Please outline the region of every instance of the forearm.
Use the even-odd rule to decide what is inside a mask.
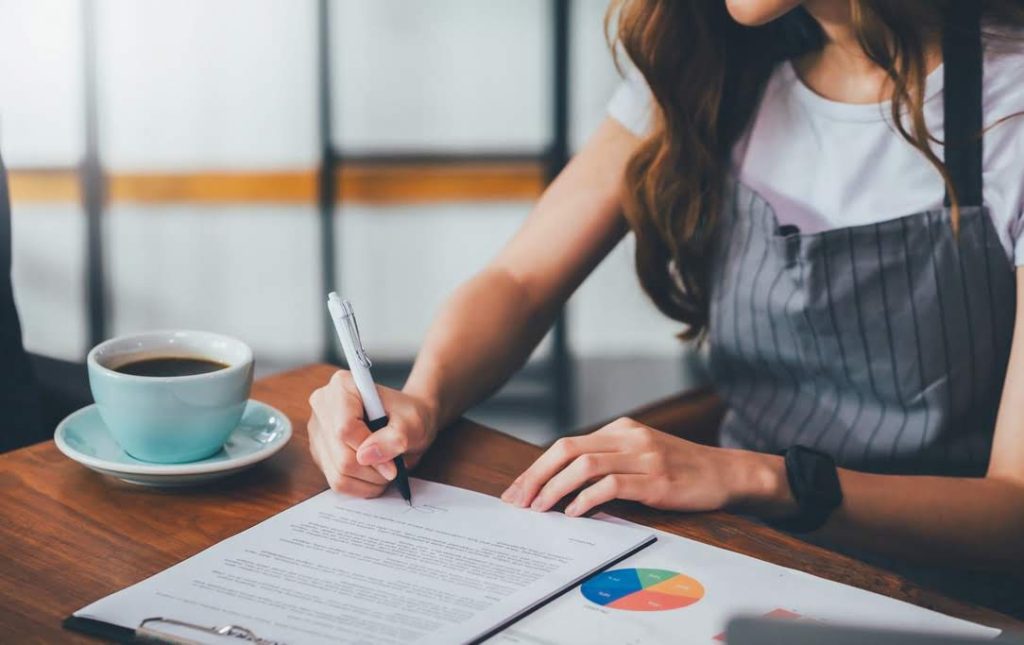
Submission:
[[[438,428],[443,427],[462,414],[465,410],[491,393],[522,366],[553,322],[558,309],[530,302],[526,289],[504,270],[492,268],[484,271],[459,288],[447,301],[431,326],[404,390],[429,402],[435,409]]]
[[[429,332],[405,389],[436,407],[436,426],[443,427],[502,384],[525,361],[554,321],[558,311],[574,290],[625,234],[625,223],[620,214],[622,173],[639,140],[612,119],[606,119],[579,153],[546,190],[521,229],[486,270],[461,287],[444,305]]]
[[[875,475],[841,470],[840,478],[844,493],[844,503],[824,529],[823,535],[853,546],[925,563],[957,562],[962,565],[990,568],[1008,568],[1020,572],[1024,560],[1024,486],[991,478],[967,478]]]
[[[947,564],[954,561],[960,566],[1006,570],[1019,573],[1024,571],[1024,485],[1012,480],[997,478],[965,478],[869,474],[841,469],[839,473],[844,501],[818,534],[834,543],[919,563]],[[797,511],[786,478],[781,457],[759,454],[754,457],[762,474],[752,479],[751,492],[738,506],[767,518],[779,517]]]

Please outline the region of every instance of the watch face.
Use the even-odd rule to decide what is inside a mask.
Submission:
[[[843,497],[836,467],[833,458],[827,454],[799,445],[794,445],[785,452],[785,462],[787,478],[793,495],[800,510],[794,517],[774,524],[784,530],[800,533],[817,530],[826,522],[831,512],[841,504]]]
[[[836,467],[831,457],[815,451],[811,454],[806,454],[802,457],[813,462],[811,470],[811,484],[810,491],[812,495],[818,502],[831,508],[838,506],[842,499],[841,489]]]

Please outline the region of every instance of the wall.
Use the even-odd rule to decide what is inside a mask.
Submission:
[[[307,168],[316,164],[315,3],[310,0],[99,0],[97,13],[101,155],[111,172]],[[537,151],[548,141],[550,6],[545,0],[334,0],[333,17],[337,143],[349,153],[401,151]],[[267,365],[284,366],[315,360],[320,344],[320,293],[314,206],[234,204],[223,206],[114,204],[104,224],[111,298],[111,334],[156,327],[187,326],[224,330],[249,340]],[[346,205],[337,212],[342,289],[354,299],[371,332],[365,340],[376,355],[410,356],[444,295],[492,256],[527,214],[529,202],[374,207]],[[0,0],[0,145],[11,168],[75,166],[82,153],[81,6],[76,0]],[[85,352],[83,219],[77,204],[14,204],[14,283],[29,349],[79,359]],[[661,317],[638,291],[627,243],[616,249],[572,299],[569,310],[573,348],[582,356],[675,356],[682,351],[673,337],[675,326]],[[603,41],[604,0],[576,0],[573,5],[571,114],[573,143],[577,146],[598,123],[618,78]]]

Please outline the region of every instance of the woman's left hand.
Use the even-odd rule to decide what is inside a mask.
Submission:
[[[516,505],[544,512],[575,490],[583,489],[565,510],[567,515],[579,516],[601,504],[617,498],[631,500],[663,510],[705,511],[757,502],[785,501],[789,491],[781,458],[745,451],[704,446],[655,430],[632,419],[622,418],[588,435],[559,439],[503,493],[502,500]]]

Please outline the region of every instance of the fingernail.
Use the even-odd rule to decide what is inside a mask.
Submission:
[[[540,497],[536,497],[530,506],[531,510],[540,510],[544,505],[542,500]]]
[[[393,463],[386,462],[379,465],[378,472],[389,481],[393,481],[397,475],[397,469]]]
[[[514,483],[507,488],[500,498],[506,502],[515,505],[519,504],[521,493],[521,488],[516,484]]]
[[[566,507],[565,512],[566,515],[574,517],[578,515],[579,508],[575,501]]]
[[[363,451],[361,461],[367,465],[374,465],[386,460],[379,447],[375,445],[373,445]]]

